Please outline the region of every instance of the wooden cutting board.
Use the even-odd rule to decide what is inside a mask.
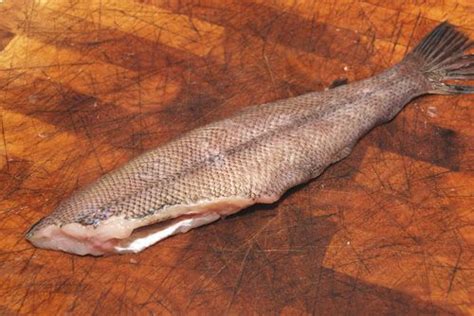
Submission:
[[[395,120],[371,132],[356,147],[350,157],[328,169],[319,179],[290,191],[279,203],[269,206],[257,206],[219,222],[164,241],[139,254],[93,258],[35,249],[24,238],[24,232],[70,193],[143,152],[193,128],[224,117],[246,106],[324,89],[335,80],[347,78],[350,82],[371,76],[400,60],[408,49],[440,21],[448,19],[474,38],[474,8],[472,0],[421,1],[341,0],[334,1],[246,0],[157,1],[109,0],[1,0],[0,11],[0,314],[223,314],[392,314],[474,313],[473,115],[474,96],[427,96],[413,101]]]

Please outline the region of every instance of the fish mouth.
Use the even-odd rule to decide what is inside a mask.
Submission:
[[[75,222],[64,224],[60,226],[52,223],[48,225],[34,225],[25,236],[35,247],[61,251],[78,255],[89,255],[98,256],[115,253],[136,253],[170,236],[180,233],[185,233],[192,229],[215,221],[224,216],[234,213],[256,202],[249,199],[237,199],[233,198],[210,202],[203,202],[187,206],[182,205],[170,207],[164,212],[143,218],[135,219],[126,218],[122,216],[114,216],[102,222],[97,226],[85,225]]]

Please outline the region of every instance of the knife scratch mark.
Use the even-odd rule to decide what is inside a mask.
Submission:
[[[237,279],[233,289],[233,291],[231,299],[228,305],[226,310],[226,314],[229,314],[230,310],[231,307],[240,288],[242,281],[248,256],[253,247],[253,244],[248,247],[240,266],[240,272]]]
[[[457,257],[456,262],[450,274],[451,274],[449,282],[449,285],[446,293],[446,297],[448,297],[453,287],[454,280],[457,273],[460,269],[460,260],[463,252],[463,248],[461,247]]]
[[[1,129],[3,141],[4,149],[5,153],[4,151],[6,166],[7,173],[10,170],[9,165],[9,159],[7,151],[7,146],[5,133],[4,122],[3,114],[1,114],[0,117],[1,125]]]

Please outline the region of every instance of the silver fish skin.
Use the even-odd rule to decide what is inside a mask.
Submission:
[[[247,108],[226,119],[193,130],[164,145],[147,152],[62,201],[53,212],[36,223],[25,236],[34,246],[82,255],[100,255],[114,253],[138,252],[167,237],[212,222],[256,203],[274,203],[288,189],[318,176],[325,168],[347,156],[360,138],[375,126],[390,120],[413,98],[426,94],[466,94],[474,92],[473,86],[449,85],[443,81],[451,79],[472,79],[474,75],[474,56],[464,53],[474,45],[469,38],[446,21],[438,26],[410,53],[397,65],[371,78],[322,92],[314,92],[291,98]]]

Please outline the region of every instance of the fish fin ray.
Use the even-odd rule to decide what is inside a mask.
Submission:
[[[466,54],[466,51],[474,47],[474,42],[465,34],[458,30],[448,22],[443,22],[434,29],[405,57],[404,61],[414,62],[417,66],[419,71],[423,73],[430,83],[431,88],[429,93],[442,94],[467,94],[474,93],[474,86],[466,85],[449,84],[444,81],[449,80],[472,80],[474,77],[474,54]]]

